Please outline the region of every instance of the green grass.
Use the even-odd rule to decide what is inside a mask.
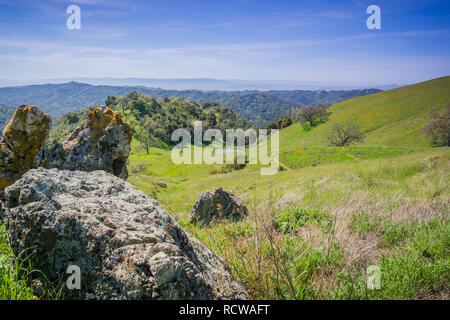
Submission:
[[[379,229],[379,227],[382,221],[379,216],[368,213],[363,211],[364,212],[359,212],[353,215],[350,222],[348,226],[352,231],[357,233],[359,237],[363,237],[368,235],[372,233],[376,233]]]
[[[131,168],[139,163],[144,168],[142,172],[130,175],[129,181],[145,192],[151,193],[156,189],[152,183],[163,180],[168,185],[167,189],[158,188],[156,195],[160,202],[175,213],[184,212],[189,212],[196,198],[201,192],[217,187],[223,187],[234,191],[246,200],[249,206],[254,201],[258,202],[276,200],[287,194],[294,193],[304,197],[299,202],[303,205],[307,205],[312,202],[327,203],[334,203],[345,198],[348,192],[339,186],[343,184],[358,185],[361,190],[377,193],[390,197],[398,191],[407,192],[409,197],[430,197],[434,194],[443,194],[446,186],[441,177],[433,173],[430,181],[417,181],[417,175],[427,171],[430,165],[435,171],[437,166],[445,166],[449,153],[447,148],[429,148],[398,155],[361,161],[357,159],[325,163],[318,166],[309,166],[289,171],[281,171],[277,174],[272,176],[260,176],[258,166],[248,165],[243,169],[224,174],[210,175],[209,170],[214,166],[202,165],[183,165],[179,168],[170,161],[170,151],[156,150],[154,155],[134,154],[130,156]]]
[[[329,213],[320,209],[316,208],[297,208],[290,208],[286,209],[279,213],[275,215],[274,220],[274,224],[275,228],[279,230],[283,233],[291,233],[307,224],[314,225],[318,225],[325,224],[326,219],[329,218]]]
[[[34,252],[30,249],[24,250],[17,256],[14,255],[8,243],[6,230],[4,225],[0,220],[0,300],[58,300],[61,295],[63,287],[62,286],[58,289],[53,286],[47,279],[45,275],[40,271],[32,268],[30,257]]]
[[[383,226],[384,230],[382,240],[387,247],[396,250],[389,254],[383,254],[378,261],[381,273],[382,284],[380,290],[367,290],[364,285],[364,280],[362,275],[352,282],[358,286],[350,286],[344,277],[349,275],[343,275],[340,291],[348,295],[351,289],[351,298],[356,299],[366,298],[375,299],[448,299],[449,290],[450,262],[449,256],[450,252],[450,224],[447,216],[431,220],[422,224],[414,224],[407,221],[400,223],[393,223],[389,221]]]
[[[34,300],[38,298],[33,294],[33,289],[31,283],[31,267],[27,264],[27,260],[20,261],[20,259],[15,259],[9,246],[7,240],[5,226],[0,222],[0,300]]]
[[[353,121],[359,124],[366,137],[364,142],[357,145],[372,146],[392,146],[417,148],[430,146],[430,140],[424,133],[422,128],[430,120],[429,113],[432,109],[441,109],[450,102],[450,76],[448,76],[412,85],[365,96],[349,99],[331,106],[328,111],[332,112],[328,121],[311,130],[305,130],[297,123],[281,131],[280,138],[283,142],[280,148],[281,152],[291,151],[296,148],[323,147],[327,145],[326,135],[335,123]]]
[[[360,146],[356,147],[347,147],[343,148],[331,147],[321,147],[300,149],[282,152],[280,155],[280,161],[290,168],[295,169],[312,166],[316,166],[328,163],[333,163],[349,161],[361,161],[380,158],[392,157],[413,152],[417,150],[416,148],[384,147],[375,147]]]

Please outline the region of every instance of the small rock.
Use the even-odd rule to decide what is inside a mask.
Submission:
[[[235,196],[232,192],[226,191],[221,188],[215,188],[212,192],[208,191],[202,193],[196,201],[189,217],[189,222],[198,222],[202,225],[209,225],[212,221],[228,220],[233,222],[242,220],[244,218],[248,215],[248,210],[245,205],[243,205],[239,198]]]
[[[167,188],[167,184],[164,182],[160,181],[152,184],[158,187],[165,188],[163,189]]]

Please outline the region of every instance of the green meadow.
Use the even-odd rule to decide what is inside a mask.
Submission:
[[[296,160],[303,166],[281,171],[273,176],[261,176],[257,165],[223,174],[208,174],[211,166],[203,165],[176,166],[170,164],[170,151],[154,149],[150,156],[137,152],[130,157],[130,182],[157,200],[171,214],[175,216],[180,224],[222,256],[230,265],[236,277],[245,283],[255,299],[407,299],[448,298],[448,277],[450,273],[450,225],[448,220],[449,198],[448,190],[450,155],[448,148],[397,149],[393,148],[374,148],[371,156],[369,147],[351,149],[350,156],[334,148],[320,150],[329,155],[327,161],[319,164],[310,155]],[[205,229],[188,222],[189,213],[199,193],[220,186],[240,196],[251,212],[246,222],[218,224]],[[370,264],[380,266],[383,277],[382,288],[378,290],[367,290],[365,271]],[[288,201],[288,207],[278,207],[279,199]],[[167,188],[158,187],[157,182],[167,183]],[[276,227],[277,222],[284,225],[283,230]]]

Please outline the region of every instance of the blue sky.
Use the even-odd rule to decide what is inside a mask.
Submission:
[[[33,79],[87,77],[199,78],[269,80],[292,80],[363,86],[412,83],[450,74],[450,1],[424,0],[354,1],[248,0],[163,0],[148,1],[96,0],[65,1],[61,0],[0,0],[0,79]],[[381,9],[382,30],[368,30],[366,26],[366,7],[376,3]],[[73,3],[81,8],[81,30],[66,29],[66,8]]]

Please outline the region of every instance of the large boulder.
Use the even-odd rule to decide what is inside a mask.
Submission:
[[[127,165],[127,161],[130,151],[130,143],[132,138],[130,128],[127,124],[123,122],[118,113],[111,109],[105,106],[96,106],[89,114],[88,119],[75,129],[71,135],[55,152],[50,162],[50,167],[65,170],[79,170],[88,171],[103,170],[113,174],[124,179],[128,177]]]
[[[32,268],[42,271],[54,285],[64,284],[70,275],[65,272],[71,264],[81,269],[81,289],[63,289],[63,298],[78,299],[244,299],[248,297],[244,287],[234,280],[224,261],[208,248],[192,237],[152,199],[125,181],[103,171],[86,172],[39,168],[28,172],[19,180],[5,189],[4,204],[1,215],[5,223],[10,245],[16,255],[31,248],[33,252],[30,257]],[[40,273],[34,273],[34,277],[40,277]]]
[[[189,222],[198,222],[204,226],[208,225],[212,222],[215,222],[223,220],[236,221],[240,221],[248,215],[248,210],[244,204],[231,192],[224,190],[221,188],[217,188],[212,191],[206,191],[201,194],[194,204],[189,217]]]
[[[7,186],[15,182],[23,174],[30,169],[46,165],[46,161],[45,144],[48,138],[51,120],[49,116],[41,111],[35,106],[21,105],[15,112],[11,120],[5,128],[0,143],[0,189],[4,189]]]

